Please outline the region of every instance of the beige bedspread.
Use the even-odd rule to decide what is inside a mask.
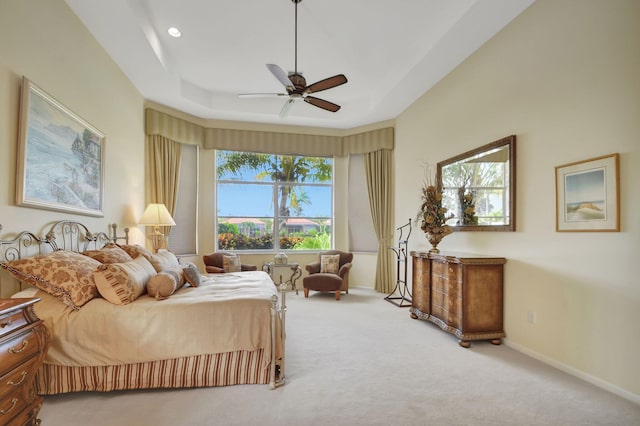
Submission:
[[[158,301],[145,294],[129,305],[120,306],[114,305],[101,298],[94,299],[77,311],[73,311],[57,300],[42,292],[36,294],[43,300],[35,305],[36,314],[43,320],[51,332],[52,340],[44,363],[68,366],[118,365],[178,358],[188,356],[264,348],[267,358],[271,352],[271,314],[272,298],[276,296],[276,289],[268,275],[262,271],[220,274],[205,277],[199,288],[184,287],[167,299]],[[282,347],[277,352],[281,354]]]

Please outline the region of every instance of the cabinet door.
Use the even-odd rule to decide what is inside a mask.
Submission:
[[[464,273],[464,280],[465,284],[464,293],[464,332],[474,332],[503,331],[503,264],[496,265],[466,265]]]
[[[412,306],[424,314],[430,314],[430,260],[426,258],[414,256],[412,263],[412,270],[413,274],[412,283]]]
[[[441,320],[447,323],[449,299],[448,295],[449,289],[447,275],[447,263],[439,260],[433,260],[431,265],[432,269],[431,280],[432,278],[431,286],[432,296],[431,311],[432,315]]]

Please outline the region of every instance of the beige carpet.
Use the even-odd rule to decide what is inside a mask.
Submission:
[[[337,302],[331,294],[312,293],[309,300],[291,293],[288,297],[286,386],[270,391],[267,385],[235,386],[220,388],[70,394],[46,397],[40,416],[44,426],[162,425],[528,425],[640,425],[640,406],[543,364],[504,345],[496,346],[483,342],[474,343],[469,350],[459,347],[455,338],[430,323],[410,319],[407,308],[399,308],[383,300],[383,295],[367,289],[354,289]]]

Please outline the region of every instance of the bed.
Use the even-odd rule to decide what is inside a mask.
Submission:
[[[51,224],[43,238],[27,230],[0,240],[0,267],[20,284],[13,297],[40,298],[34,307],[36,315],[43,320],[51,336],[49,347],[42,366],[36,374],[36,391],[40,395],[85,391],[108,391],[132,389],[206,387],[242,384],[267,384],[272,389],[284,384],[285,288],[277,288],[266,272],[258,271],[208,275],[200,274],[192,263],[181,264],[168,252],[153,254],[138,246],[129,244],[126,229],[124,236],[118,237],[116,225],[111,225],[108,233],[93,233],[83,224],[72,221],[61,221]]]

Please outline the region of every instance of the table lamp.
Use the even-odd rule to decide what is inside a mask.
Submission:
[[[157,253],[162,246],[164,240],[164,236],[160,229],[161,226],[175,226],[176,224],[164,204],[158,203],[150,203],[147,207],[142,217],[139,222],[140,225],[149,226],[153,226],[154,228],[153,232],[149,237],[152,242],[154,252]]]

